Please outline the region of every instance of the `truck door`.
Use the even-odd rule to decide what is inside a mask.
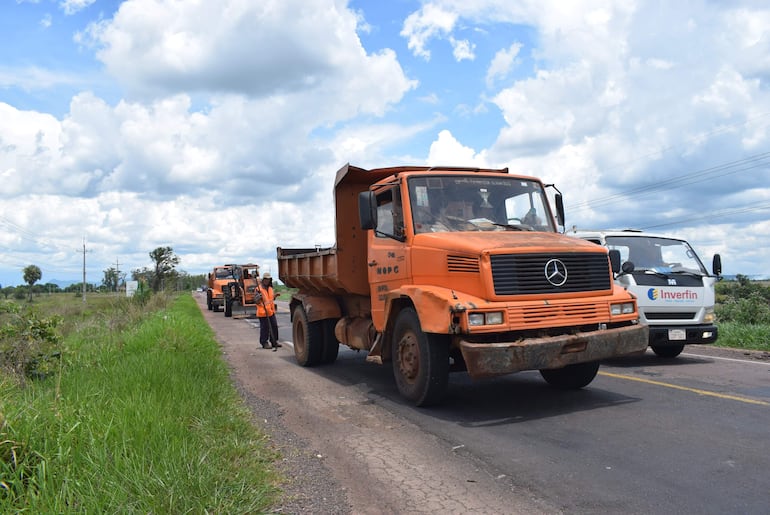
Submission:
[[[368,251],[368,275],[370,287],[372,318],[375,327],[379,332],[384,328],[385,320],[385,303],[388,292],[400,286],[408,276],[408,271],[406,255],[405,232],[403,210],[399,186],[396,184],[390,185],[376,193],[377,207],[377,227],[370,234],[369,239],[370,243]]]

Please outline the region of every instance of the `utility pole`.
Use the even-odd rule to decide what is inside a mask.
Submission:
[[[86,251],[87,253],[85,242],[85,237],[83,240],[83,247],[82,251],[83,257],[82,280],[82,300],[84,304],[86,301]]]
[[[116,281],[115,288],[116,296],[120,295],[119,294],[119,283],[120,279],[119,264],[119,258],[116,258],[116,264],[115,262],[116,270]]]

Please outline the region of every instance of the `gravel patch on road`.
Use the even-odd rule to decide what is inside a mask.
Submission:
[[[277,514],[303,514],[307,513],[337,515],[347,515],[352,513],[344,488],[334,480],[331,471],[324,464],[323,457],[319,458],[319,453],[308,448],[308,444],[282,424],[282,411],[276,403],[257,397],[244,388],[232,371],[231,376],[239,393],[252,412],[258,427],[269,436],[274,449],[282,456],[281,461],[275,463],[274,467],[288,481],[280,485],[284,493],[282,503],[271,512]]]

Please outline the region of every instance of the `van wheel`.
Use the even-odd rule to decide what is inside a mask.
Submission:
[[[395,322],[392,341],[392,359],[394,376],[398,389],[402,396],[411,401],[417,406],[428,406],[440,402],[445,395],[448,387],[449,367],[449,346],[447,340],[437,335],[428,335],[423,332],[416,311],[412,308],[405,308],[398,315]]]
[[[320,359],[320,364],[329,364],[334,362],[337,358],[339,350],[339,343],[336,338],[334,329],[338,319],[326,319],[322,321],[323,331],[323,348]]]
[[[667,358],[672,358],[678,356],[684,349],[684,345],[664,346],[657,346],[653,345],[651,347],[653,351],[657,356]]]
[[[303,306],[299,305],[294,308],[292,319],[292,333],[295,357],[299,365],[306,367],[314,366],[320,362],[324,344],[323,321],[309,323]]]
[[[541,375],[549,385],[561,389],[580,389],[590,384],[597,374],[599,367],[599,361],[574,364],[558,369],[543,369],[539,371]]]

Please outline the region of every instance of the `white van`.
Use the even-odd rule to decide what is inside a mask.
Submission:
[[[715,301],[714,284],[721,279],[721,258],[719,254],[714,255],[712,263],[712,275],[708,272],[692,247],[686,240],[629,229],[620,231],[598,230],[593,231],[573,229],[569,234],[604,246],[611,250],[619,250],[621,258],[621,271],[615,278],[615,282],[636,295],[641,321],[649,326],[649,344],[656,355],[663,357],[676,357],[683,351],[685,344],[710,344],[717,340],[718,332],[715,323],[714,305]]]

